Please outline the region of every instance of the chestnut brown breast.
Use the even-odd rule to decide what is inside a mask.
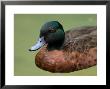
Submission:
[[[39,68],[52,72],[72,72],[74,71],[83,69],[88,68],[92,66],[96,65],[97,61],[96,62],[97,56],[97,50],[96,48],[92,48],[87,52],[83,53],[77,52],[72,52],[72,53],[61,51],[63,50],[59,51],[58,50],[48,51],[45,47],[41,49],[38,53],[35,58],[35,63]]]

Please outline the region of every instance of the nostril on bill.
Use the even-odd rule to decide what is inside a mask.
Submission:
[[[31,51],[35,51],[42,47],[45,43],[44,37],[40,37],[42,38],[39,38],[35,45],[34,45],[28,50]]]

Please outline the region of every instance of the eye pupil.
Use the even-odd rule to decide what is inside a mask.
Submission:
[[[49,32],[55,32],[57,30],[53,29],[49,29]]]

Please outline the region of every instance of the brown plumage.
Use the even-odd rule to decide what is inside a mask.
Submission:
[[[50,52],[47,48],[47,45],[46,45],[40,49],[40,51],[36,54],[35,59],[35,63],[39,68],[52,72],[72,72],[74,71],[83,69],[88,68],[97,64],[97,27],[95,26],[89,26],[85,27],[82,27],[71,29],[70,30],[65,32],[65,39],[63,44],[62,45],[60,50],[54,49],[55,50],[50,50]]]
[[[68,30],[70,31],[64,32],[66,33],[65,36],[65,40],[63,46],[62,46],[64,50],[68,51],[72,51],[70,52],[74,51],[83,52],[91,48],[96,47],[97,43],[97,33],[96,29],[98,29],[94,26],[90,26],[92,27],[87,26],[89,27],[82,27],[71,30],[73,29]]]

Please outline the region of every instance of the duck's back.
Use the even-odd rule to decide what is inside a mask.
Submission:
[[[83,52],[89,50],[91,48],[93,48],[97,46],[97,27],[95,26],[87,26],[89,27],[85,26],[87,27],[82,27],[70,29],[70,30],[65,32],[65,40],[63,46],[63,48],[64,50],[72,52],[72,51]]]

